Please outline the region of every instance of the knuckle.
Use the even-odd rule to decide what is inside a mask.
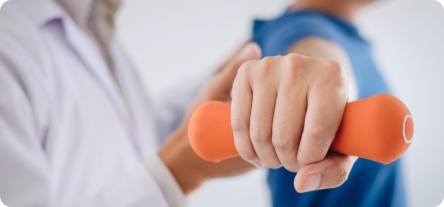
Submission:
[[[292,82],[298,81],[299,79],[302,75],[303,71],[304,71],[302,66],[304,57],[296,54],[290,54],[286,56],[285,55],[283,71],[282,75],[289,81]]]
[[[272,63],[274,59],[274,57],[272,56],[267,56],[263,58],[259,61],[263,64]]]
[[[282,69],[284,77],[285,76],[293,79],[299,77],[299,73],[301,72],[299,65],[299,63],[295,63],[291,61],[285,61],[284,67]]]
[[[299,64],[306,58],[303,56],[298,54],[292,53],[288,54],[285,57],[288,62],[292,64]]]
[[[247,161],[256,159],[256,155],[254,151],[250,146],[245,144],[246,143],[240,140],[235,138],[234,142],[236,150],[237,150],[239,154],[242,159],[247,160]]]
[[[324,159],[326,154],[321,153],[318,149],[325,149],[330,142],[328,142],[328,136],[326,128],[322,125],[317,124],[313,124],[315,125],[309,129],[305,138],[306,139],[308,139],[310,144],[309,145],[309,150],[305,149],[298,157],[300,162],[304,164],[308,164],[320,161]]]
[[[245,160],[252,160],[256,159],[256,154],[251,150],[240,150],[238,149],[240,156]]]
[[[256,129],[251,129],[250,135],[253,142],[260,144],[262,144],[266,143],[269,138],[270,134],[269,130],[268,130],[264,128],[254,128]]]
[[[294,137],[293,137],[282,135],[282,133],[280,133],[272,137],[272,143],[274,147],[276,150],[285,151],[295,151],[296,145],[295,147],[294,141]]]
[[[332,59],[328,59],[327,58],[326,63],[330,69],[331,69],[336,72],[339,72],[339,74],[342,68],[341,64],[337,61]]]
[[[274,62],[275,57],[273,57],[267,56],[269,57],[265,57],[260,61],[262,68],[268,68],[268,66],[271,66]]]
[[[232,119],[231,122],[231,126],[233,131],[237,133],[240,132],[245,131],[247,128],[246,124],[245,124],[241,121],[238,119]]]
[[[307,138],[317,143],[318,142],[321,140],[325,139],[327,135],[327,127],[317,122],[312,122],[310,125],[310,126],[307,131]]]
[[[260,62],[260,67],[258,72],[260,76],[261,77],[263,78],[268,77],[268,76],[270,72],[273,68],[274,60],[276,58],[272,57],[264,57]]]
[[[251,69],[256,62],[255,60],[248,60],[241,64],[237,73],[239,74],[237,75],[246,75]]]
[[[338,61],[326,59],[325,61],[324,59],[324,65],[325,73],[331,80],[331,78],[338,79],[342,79],[343,74],[343,70],[341,65]]]

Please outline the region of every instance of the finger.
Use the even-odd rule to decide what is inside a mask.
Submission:
[[[292,84],[292,81],[283,81],[282,85],[278,92],[273,122],[272,138],[272,142],[278,157],[281,163],[288,171],[295,172],[299,170],[300,166],[298,163],[297,154],[303,127],[306,109],[306,93],[300,92],[307,91],[298,84]]]
[[[296,191],[301,193],[310,191],[333,188],[341,186],[347,179],[349,175],[353,165],[356,161],[357,157],[331,153],[322,161],[305,166],[299,170],[294,180],[294,184]]]
[[[249,42],[251,43],[248,43],[244,46],[231,57],[229,61],[222,66],[220,71],[223,83],[221,84],[225,85],[229,85],[230,89],[238,70],[242,64],[246,61],[251,60],[257,60],[261,58],[261,50],[259,46],[255,43]]]
[[[255,59],[259,59],[261,56],[261,50],[259,46],[256,43],[252,42],[248,42],[241,47],[227,60],[218,72],[222,71],[223,69],[222,68],[228,68],[230,64],[231,65],[233,65],[237,63],[235,62],[240,62],[239,66],[246,60]]]
[[[252,98],[252,91],[250,87],[249,80],[247,72],[253,63],[251,62],[245,62],[241,67],[235,80],[234,81],[232,93],[231,112],[231,123],[233,131],[235,145],[240,157],[258,167],[262,167],[263,165],[259,160],[254,149],[250,139],[249,133],[250,123],[250,117]]]
[[[345,87],[340,87],[335,84],[342,84],[335,81],[323,81],[320,83],[315,85],[309,90],[304,128],[298,152],[298,160],[300,164],[304,165],[322,160],[326,155],[335,136],[338,128],[340,124],[347,99],[347,93]]]
[[[274,87],[270,87],[270,84],[262,83],[264,84],[256,84],[256,88],[253,89],[253,99],[251,115],[250,120],[250,136],[255,150],[257,155],[264,165],[270,168],[279,168],[281,164],[277,156],[271,139],[272,135],[273,115],[274,115],[276,96],[276,90]]]

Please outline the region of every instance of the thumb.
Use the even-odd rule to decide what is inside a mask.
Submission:
[[[255,43],[254,42],[250,42],[245,45],[239,50],[231,57],[229,62],[230,62],[238,67],[244,62],[248,60],[256,60],[261,58],[261,50],[259,46]]]
[[[240,49],[218,70],[213,78],[207,84],[204,88],[206,96],[205,99],[210,100],[215,100],[228,101],[230,98],[230,94],[232,86],[238,70],[241,65],[246,61],[259,59],[261,56],[261,51],[258,45],[254,43],[248,43]]]
[[[337,154],[333,153],[328,155],[325,159],[319,162],[307,165],[300,169],[295,177],[294,184],[296,191],[301,193],[310,191],[333,188],[341,186],[347,179],[353,165],[357,159],[357,157]]]
[[[249,43],[248,43],[235,53],[220,69],[220,74],[219,74],[222,80],[224,85],[227,84],[231,87],[232,84],[239,68],[245,61],[252,60],[257,60],[261,58],[261,50],[259,46],[255,43],[251,42]]]

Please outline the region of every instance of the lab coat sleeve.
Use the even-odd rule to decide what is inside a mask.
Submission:
[[[163,143],[174,130],[178,128],[187,114],[188,110],[192,104],[199,91],[204,84],[212,77],[215,72],[211,70],[196,75],[192,77],[186,78],[182,81],[171,86],[166,89],[161,91],[158,95],[155,95],[156,99],[156,107],[158,112],[159,128],[159,146]]]
[[[6,55],[0,51],[0,154],[0,196],[3,202],[9,206],[30,206],[35,207],[46,206],[50,206],[51,189],[50,172],[48,162],[43,152],[39,134],[43,132],[39,130],[38,123],[38,117],[32,107],[31,101],[39,102],[30,97],[25,82],[28,81],[26,77],[21,77],[17,72],[15,63],[9,59],[5,58]],[[22,63],[27,61],[21,59]]]
[[[170,207],[182,207],[186,206],[187,200],[179,185],[172,174],[167,167],[157,155],[154,155],[145,162],[146,167],[156,181]]]
[[[154,177],[149,173],[148,168],[141,163],[141,165],[134,169],[129,173],[118,177],[112,182],[109,183],[100,189],[90,197],[85,199],[79,200],[77,204],[73,204],[72,206],[87,207],[115,207],[138,206],[174,207],[181,207],[169,204],[161,190],[157,184]]]

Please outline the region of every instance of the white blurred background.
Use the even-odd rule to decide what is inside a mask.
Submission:
[[[410,107],[415,119],[415,140],[405,156],[405,169],[409,203],[413,207],[436,206],[444,198],[444,39],[444,9],[434,0],[391,0],[378,3],[366,9],[359,20],[364,35],[373,42],[375,47],[374,54],[396,94]],[[249,39],[252,18],[268,18],[280,14],[291,0],[156,0],[123,0],[124,4],[119,17],[119,35],[124,45],[139,69],[150,91],[155,94],[171,84],[204,71],[214,69],[243,42]],[[242,177],[219,180],[209,182],[190,197],[190,206],[270,206],[270,200],[265,182],[265,171],[256,171]]]

